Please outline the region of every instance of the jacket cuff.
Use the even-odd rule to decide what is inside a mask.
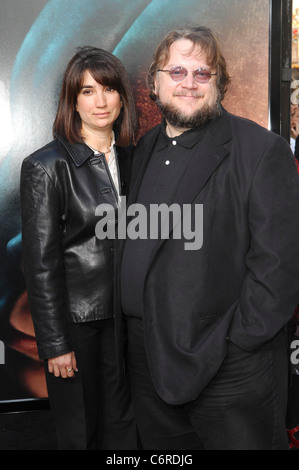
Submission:
[[[41,360],[45,360],[50,358],[55,357],[72,352],[74,349],[73,345],[70,343],[64,343],[60,345],[46,346],[37,345],[38,351],[39,356]]]

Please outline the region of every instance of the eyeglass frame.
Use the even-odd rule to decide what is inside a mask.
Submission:
[[[182,66],[176,65],[178,66],[173,66],[169,69],[158,69],[157,72],[168,72],[171,79],[176,82],[179,83],[183,81],[188,75],[189,72],[191,72],[194,79],[197,83],[209,83],[212,77],[217,75],[217,73],[213,73],[208,70],[205,68],[201,67],[194,70],[189,70]],[[172,77],[170,73],[172,69],[176,68],[177,67],[181,67],[181,68],[186,70],[187,73],[186,73],[184,78],[181,80],[176,80]],[[209,72],[210,76],[210,77],[207,81],[203,82],[201,82],[197,81],[194,75],[195,71],[196,73],[198,71],[204,71]]]

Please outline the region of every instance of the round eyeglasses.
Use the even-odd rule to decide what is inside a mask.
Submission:
[[[196,82],[201,83],[205,83],[209,82],[212,76],[217,75],[216,73],[211,73],[210,71],[203,68],[199,68],[193,71],[187,70],[185,67],[181,66],[174,66],[169,69],[159,69],[158,72],[168,72],[172,80],[173,80],[177,82],[183,81],[187,76],[189,72],[191,72]]]

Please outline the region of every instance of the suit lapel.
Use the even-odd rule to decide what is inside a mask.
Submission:
[[[229,149],[225,144],[230,141],[232,137],[229,114],[224,109],[222,117],[218,120],[211,123],[204,136],[201,143],[199,152],[195,152],[180,182],[174,198],[175,204],[191,204],[198,195],[216,169],[228,155]],[[160,247],[166,238],[157,240],[153,248],[149,266],[150,267],[151,263]]]
[[[225,144],[232,139],[229,114],[223,109],[223,115],[217,121],[211,122],[202,140],[200,147],[200,152],[195,152],[181,180],[175,195],[174,199],[177,204],[190,204],[200,192],[214,172],[228,154],[229,151]],[[157,126],[142,139],[142,144],[137,147],[135,151],[131,179],[131,183],[129,195],[127,202],[127,207],[136,202],[144,174],[160,131],[161,127]],[[165,239],[158,239],[153,248],[151,259],[152,260]],[[124,245],[124,239],[120,245]]]
[[[175,202],[179,204],[190,204],[203,188],[210,177],[223,160],[228,154],[229,150],[224,144],[231,140],[231,132],[229,116],[225,111],[223,115],[218,121],[211,122],[204,136],[200,145],[199,152],[195,152],[181,180],[175,195],[174,198]]]
[[[128,200],[128,205],[135,203],[138,196],[139,191],[141,183],[153,150],[157,140],[161,127],[160,125],[151,130],[142,140],[142,144],[138,145],[134,153],[133,164],[131,178],[131,182]]]
[[[130,179],[130,185],[129,194],[126,203],[126,208],[125,206],[119,215],[119,222],[122,226],[126,227],[129,222],[131,218],[126,215],[128,207],[136,202],[138,195],[141,183],[149,161],[158,136],[160,131],[160,125],[152,129],[146,136],[142,138],[142,143],[137,146],[134,153],[133,160],[132,169]],[[122,252],[125,244],[125,239],[122,238],[118,240],[120,253]]]

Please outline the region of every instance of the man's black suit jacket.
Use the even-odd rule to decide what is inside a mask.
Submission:
[[[227,342],[231,341],[244,350],[252,351],[272,339],[289,321],[299,300],[299,179],[294,159],[287,142],[279,136],[248,120],[234,116],[223,110],[222,116],[209,124],[200,145],[198,155],[194,155],[180,182],[175,198],[176,204],[203,204],[203,246],[195,251],[187,251],[184,246],[186,240],[172,238],[156,241],[144,286],[144,315],[145,345],[154,386],[162,399],[171,404],[181,404],[196,399],[219,370],[227,351]],[[144,173],[160,130],[159,124],[138,142],[134,157],[130,191],[127,206],[136,202]],[[118,308],[116,314],[116,329],[120,331],[121,311],[118,297]],[[123,247],[119,246],[119,256]]]

